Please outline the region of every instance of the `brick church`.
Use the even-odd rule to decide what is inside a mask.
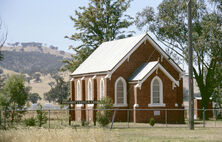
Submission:
[[[164,111],[164,109],[183,109],[183,82],[182,77],[183,71],[148,34],[144,34],[137,36],[102,43],[72,74],[70,82],[71,88],[71,100],[99,100],[106,96],[110,97],[113,101],[113,108],[126,109],[133,109],[129,115],[130,121],[135,122],[148,122],[152,116],[157,122],[164,122],[166,116],[168,122],[176,123],[184,121],[184,112],[180,110],[168,111]],[[80,109],[94,109],[94,104],[75,104],[74,108],[79,109],[72,113],[72,119],[78,121],[87,120],[93,121],[93,111],[88,112]],[[127,111],[117,111],[115,121],[127,121]],[[154,109],[149,111],[139,110],[140,109]]]

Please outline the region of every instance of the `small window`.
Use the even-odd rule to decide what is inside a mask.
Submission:
[[[120,77],[116,80],[115,85],[115,105],[118,106],[127,106],[127,97],[126,82],[124,78]]]
[[[160,103],[160,84],[158,80],[156,78],[153,83],[153,90],[152,88],[153,92],[152,91],[153,94],[153,103],[157,104]]]
[[[103,97],[104,99],[104,81],[103,77],[100,81],[100,101]]]
[[[122,79],[121,81],[120,79],[117,83],[117,104],[124,104],[124,87]]]
[[[151,93],[151,103],[147,106],[165,106],[165,104],[163,104],[163,89],[162,80],[157,76],[153,78],[151,82],[151,87],[150,85],[151,90],[150,95]]]
[[[77,86],[77,100],[81,100],[81,88],[80,81],[78,79]]]
[[[92,83],[91,78],[88,82],[88,100],[92,100]]]

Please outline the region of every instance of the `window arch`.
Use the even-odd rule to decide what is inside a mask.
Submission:
[[[78,79],[77,86],[77,100],[81,100],[81,85],[79,80]]]
[[[153,78],[151,82],[151,88],[150,86],[151,94],[150,92],[151,96],[151,105],[161,106],[165,106],[165,104],[163,104],[163,84],[161,79],[157,76]]]
[[[121,77],[120,77],[116,80],[115,85],[115,105],[118,106],[127,106],[127,85],[125,79]]]
[[[90,78],[88,81],[88,100],[92,100],[93,99],[92,96],[92,82]]]
[[[100,83],[100,101],[104,96],[104,91],[105,93],[104,88],[104,80],[105,79],[101,78]]]

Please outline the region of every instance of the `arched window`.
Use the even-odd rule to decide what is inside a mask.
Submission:
[[[160,84],[158,80],[156,78],[153,82],[152,90],[153,96],[153,103],[155,104],[159,104],[160,102]]]
[[[88,100],[92,100],[92,83],[91,79],[89,79],[88,84]]]
[[[103,77],[100,81],[100,101],[104,96],[104,80]]]
[[[127,106],[127,93],[126,82],[124,78],[120,77],[116,80],[115,85],[115,105],[118,106]]]
[[[78,79],[77,86],[77,100],[81,100],[81,88],[80,81]]]
[[[151,82],[151,88],[150,86],[151,90],[151,104],[149,105],[154,106],[165,106],[165,104],[163,104],[163,87],[162,80],[157,76],[153,78]]]

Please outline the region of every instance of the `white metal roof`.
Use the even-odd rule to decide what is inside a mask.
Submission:
[[[152,61],[154,62],[150,62],[144,63],[133,73],[129,79],[131,81],[133,81],[142,80],[146,75],[148,73],[158,64],[158,61]]]
[[[139,41],[143,39],[143,37],[147,34],[143,34],[138,36],[121,39],[102,43],[86,60],[71,74],[74,75],[99,72],[109,71],[113,69],[120,61],[122,58],[126,56],[129,52]]]
[[[145,40],[148,40],[164,57],[168,59],[169,63],[175,67],[175,69],[181,73],[183,72],[181,68],[172,61],[169,57],[153,39],[147,34],[142,34],[142,35],[111,41],[102,43],[82,64],[72,73],[72,75],[76,75],[94,73],[104,72],[113,74],[112,73],[134,52]]]

